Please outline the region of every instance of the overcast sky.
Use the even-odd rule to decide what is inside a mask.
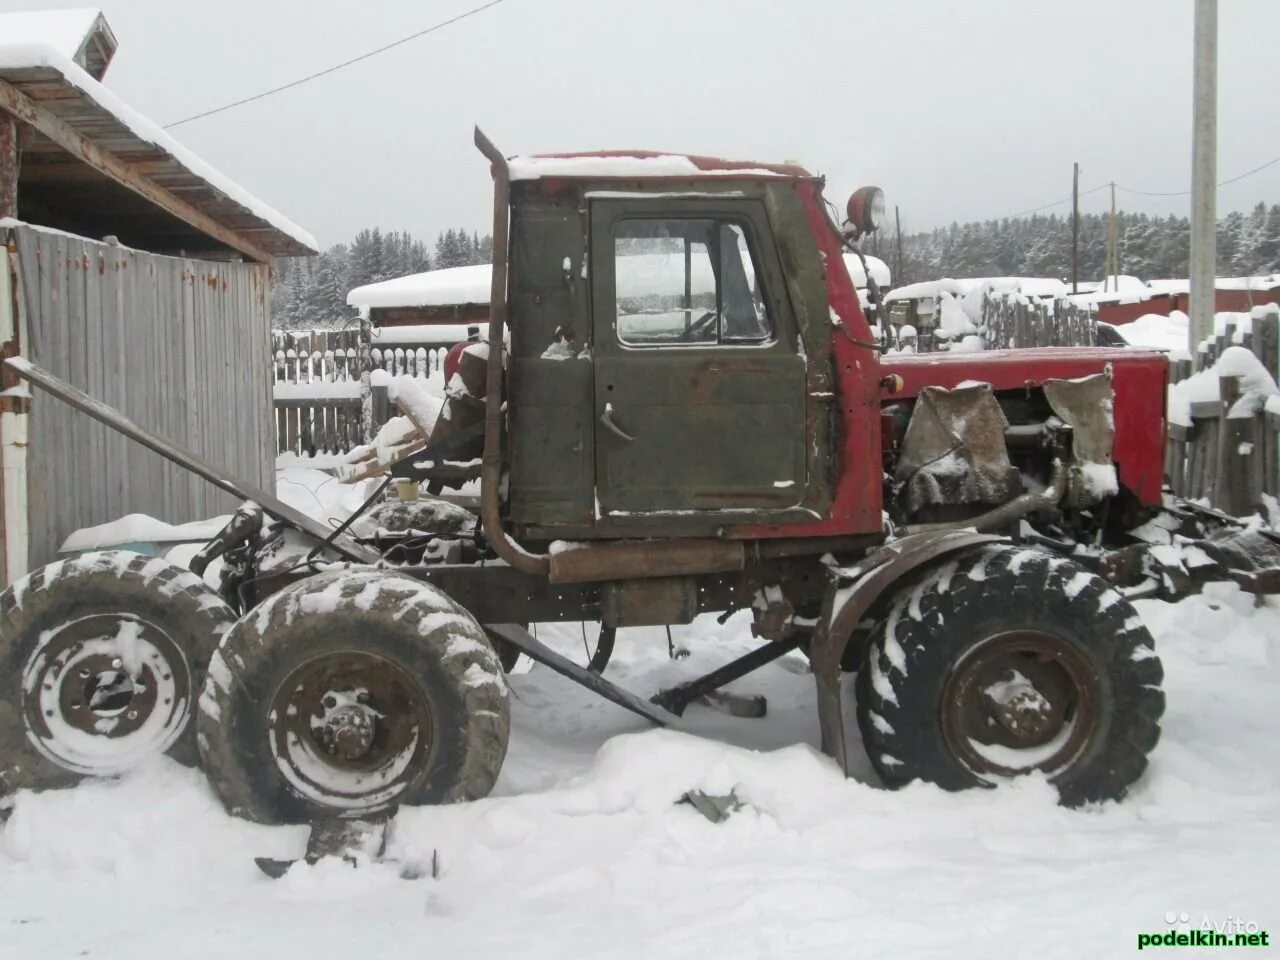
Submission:
[[[875,183],[901,208],[905,229],[1013,214],[1069,195],[1072,161],[1082,163],[1082,190],[1107,181],[1154,192],[1188,188],[1193,0],[789,0],[507,0],[495,8],[328,77],[173,131],[192,149],[330,245],[372,224],[429,237],[450,224],[485,230],[491,195],[486,164],[472,146],[471,126],[478,122],[506,153],[638,147],[766,160],[798,160],[829,178],[828,195],[838,203],[858,184]],[[106,83],[136,108],[163,124],[290,80],[411,33],[477,4],[480,0],[204,0],[109,0],[104,10],[121,44]],[[1280,111],[1272,40],[1280,34],[1280,0],[1224,0],[1220,11],[1219,180],[1280,156]],[[1219,212],[1280,200],[1280,164],[1219,192]],[[1124,209],[1186,213],[1187,198],[1142,198],[1120,193]],[[72,3],[0,0],[0,9],[58,8]],[[1106,190],[1084,199],[1084,210],[1104,210]]]

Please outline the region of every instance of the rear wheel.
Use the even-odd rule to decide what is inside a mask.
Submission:
[[[279,593],[238,621],[214,656],[200,703],[198,729],[201,752],[211,784],[231,812],[262,822],[303,822],[320,816],[376,814],[400,804],[431,804],[478,798],[489,793],[504,760],[509,728],[508,690],[492,646],[470,614],[437,589],[425,583],[380,571],[355,569],[313,576]]]
[[[1035,770],[1048,775],[1067,805],[1121,798],[1146,767],[1147,755],[1157,742],[1164,698],[1160,688],[1162,670],[1150,635],[1129,603],[1098,577],[1065,560],[1035,551],[996,546],[942,564],[899,592],[873,634],[858,680],[858,721],[871,761],[885,783],[893,788],[919,778],[953,790],[993,784]]]
[[[123,773],[164,752],[189,765],[198,759],[191,713],[212,652],[235,618],[229,607],[194,574],[167,561],[122,551],[92,553],[47,565],[12,585],[0,597],[0,782],[11,789],[66,786],[85,776],[105,776]]]

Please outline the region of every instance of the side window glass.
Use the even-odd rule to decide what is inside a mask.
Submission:
[[[745,228],[735,221],[706,218],[635,218],[619,221],[614,234],[616,327],[620,342],[634,346],[673,346],[762,343],[772,338],[772,328],[763,300]]]

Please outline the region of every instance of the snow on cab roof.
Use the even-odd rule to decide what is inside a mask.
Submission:
[[[93,143],[109,135],[113,143],[111,153],[161,151],[170,162],[169,168],[152,174],[154,179],[232,230],[261,230],[264,224],[279,235],[273,242],[257,239],[276,256],[311,254],[319,248],[312,235],[198,157],[159,126],[124,103],[75,60],[94,34],[112,36],[97,10],[10,13],[0,16],[0,77],[21,92],[40,87],[38,104]],[[62,91],[48,89],[60,82]],[[164,161],[151,161],[154,169]]]
[[[508,160],[511,180],[532,180],[544,178],[610,179],[683,178],[715,176],[807,178],[811,176],[808,171],[796,164],[786,164],[733,161],[714,157],[635,150],[549,155],[515,156]]]

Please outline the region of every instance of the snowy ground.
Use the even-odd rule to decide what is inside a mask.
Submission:
[[[1166,664],[1169,708],[1150,771],[1126,803],[1077,813],[1058,808],[1046,784],[1029,780],[992,792],[947,795],[927,785],[887,793],[867,773],[846,782],[815,750],[812,680],[802,659],[793,655],[742,681],[737,688],[768,694],[771,714],[765,720],[737,720],[694,706],[688,726],[706,738],[655,730],[539,667],[513,677],[515,734],[495,797],[468,805],[403,811],[396,820],[391,856],[424,865],[438,852],[439,879],[403,880],[396,865],[295,867],[282,881],[267,880],[252,863],[254,855],[298,856],[305,845],[302,829],[257,827],[225,816],[198,773],[165,761],[121,781],[87,784],[69,791],[21,795],[0,839],[0,957],[152,960],[257,957],[667,957],[890,956],[955,958],[1132,956],[1138,932],[1167,932],[1166,911],[1189,914],[1191,925],[1237,917],[1280,935],[1280,605],[1259,609],[1232,588],[1174,605],[1151,600],[1139,604]],[[750,643],[744,620],[707,620],[675,632],[692,657],[672,663],[661,630],[622,631],[610,674],[644,692],[732,656]],[[748,805],[719,826],[675,801],[689,788],[736,792]],[[539,635],[570,651],[580,646],[577,627],[542,627]]]

